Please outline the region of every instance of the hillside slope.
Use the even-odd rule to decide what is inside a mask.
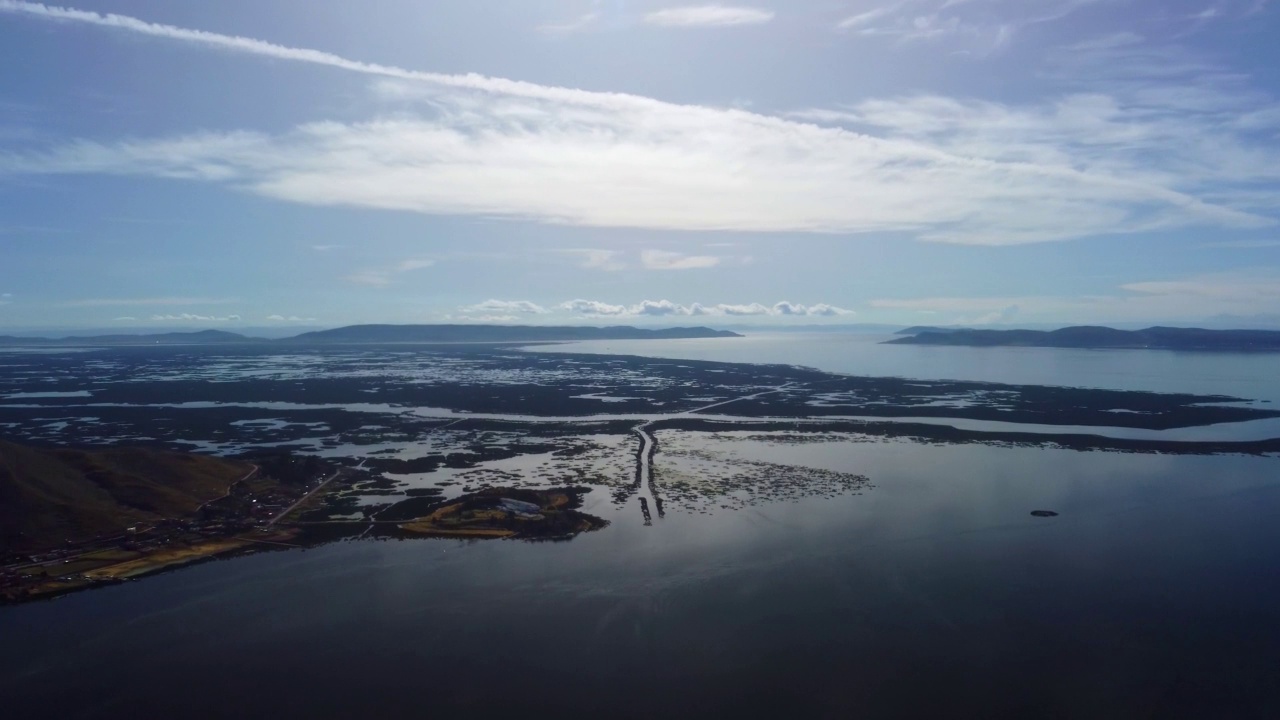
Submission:
[[[133,524],[190,515],[205,501],[222,496],[231,484],[249,472],[251,464],[205,456],[137,448],[115,448],[88,450],[34,448],[0,440],[0,550],[34,551],[89,539],[98,534],[114,534]]]

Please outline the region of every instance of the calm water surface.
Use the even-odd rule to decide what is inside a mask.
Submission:
[[[166,717],[200,718],[501,717],[851,717],[1274,718],[1280,709],[1280,459],[1123,454],[906,442],[751,443],[744,432],[736,447],[741,457],[866,474],[874,484],[861,493],[701,514],[670,511],[650,528],[597,492],[585,509],[614,521],[608,529],[563,543],[421,541],[353,542],[217,562],[51,602],[0,609],[0,698],[6,717],[107,718]],[[795,363],[849,372],[1275,396],[1275,384],[1257,357],[1007,350],[948,369],[916,347],[898,356],[856,339],[821,339],[802,353],[787,342],[756,343],[757,352],[677,343],[652,350],[660,356]],[[1056,518],[1033,518],[1031,509],[1059,511]],[[1174,370],[1143,369],[1146,356]],[[624,343],[607,343],[610,352],[631,352]]]
[[[1221,394],[1280,403],[1280,354],[1181,352],[1157,350],[1085,350],[1048,348],[977,348],[882,344],[892,335],[844,333],[789,333],[785,334],[753,334],[743,338],[648,341],[593,341],[544,346],[557,352],[628,354],[682,359],[801,365],[832,372],[872,376],[887,376],[1169,392]]]

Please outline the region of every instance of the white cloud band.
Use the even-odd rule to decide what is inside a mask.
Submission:
[[[758,303],[705,305],[698,303],[686,305],[664,300],[645,300],[632,305],[618,305],[592,300],[576,299],[559,304],[557,309],[591,317],[647,317],[682,316],[742,317],[755,316],[831,317],[855,315],[854,311],[823,303],[807,305],[782,301],[769,306]]]
[[[774,18],[775,12],[755,8],[719,5],[699,5],[664,9],[647,14],[644,18],[645,22],[652,25],[679,27],[706,27],[752,25],[767,23]]]
[[[1131,106],[1106,96],[1078,95],[1044,107],[1019,107],[927,97],[867,101],[847,112],[825,111],[821,125],[739,110],[675,104],[633,95],[583,91],[473,75],[444,75],[356,61],[324,52],[78,10],[0,0],[0,11],[84,23],[223,49],[334,67],[396,80],[379,86],[383,98],[428,99],[431,112],[358,123],[314,122],[277,136],[243,131],[108,143],[78,142],[35,153],[0,155],[0,174],[77,173],[135,174],[221,182],[272,198],[318,205],[344,205],[443,214],[499,216],[571,225],[652,229],[853,233],[879,231],[908,232],[927,240],[977,244],[1011,244],[1195,226],[1262,227],[1276,220],[1240,198],[1273,189],[1280,178],[1276,149],[1256,141],[1256,128],[1231,128],[1215,116],[1171,121],[1152,108],[1151,95]],[[645,266],[684,269],[713,265],[713,257],[653,258]],[[351,276],[357,282],[388,284],[393,271],[377,270]],[[1212,194],[1228,182],[1232,192]]]

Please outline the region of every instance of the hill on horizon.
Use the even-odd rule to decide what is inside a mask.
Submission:
[[[222,330],[132,334],[82,335],[60,337],[0,336],[0,346],[27,347],[118,345],[129,346],[211,344],[251,344],[267,346],[274,344],[350,344],[454,342],[523,342],[646,339],[685,339],[743,337],[738,333],[704,327],[639,328],[632,326],[564,326],[453,324],[368,324],[306,332],[293,336],[270,339],[249,336]]]
[[[632,326],[557,326],[511,325],[423,324],[400,325],[378,324],[348,326],[327,330],[309,332],[277,341],[287,343],[374,343],[423,342],[521,342],[544,341],[647,339],[671,339],[741,337],[738,333],[715,330],[705,327],[678,327],[658,329],[645,329]]]
[[[102,335],[52,337],[39,337],[0,335],[0,345],[9,346],[71,346],[89,344],[112,345],[197,344],[250,343],[269,342],[260,338],[253,338],[237,333],[222,330],[208,329],[198,331],[130,334],[118,333]]]
[[[1120,330],[1103,326],[1073,326],[1050,331],[1030,330],[988,330],[932,328],[926,327],[910,328],[917,333],[889,340],[885,344],[905,344],[983,347],[1045,347],[1091,349],[1153,349],[1240,352],[1280,352],[1280,330],[1217,330],[1155,326],[1139,330]]]

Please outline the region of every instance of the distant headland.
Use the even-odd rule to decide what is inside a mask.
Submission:
[[[276,345],[326,345],[349,344],[553,342],[599,340],[690,339],[741,337],[738,333],[702,327],[682,327],[647,329],[628,326],[538,326],[438,324],[412,324],[404,325],[370,324],[356,325],[304,333],[295,336],[268,340],[220,330],[150,334],[118,334],[53,338],[0,336],[0,346],[19,347],[179,345],[247,344]]]
[[[1154,327],[1131,331],[1095,326],[1074,326],[1050,331],[1026,330],[983,330],[964,328],[913,327],[900,332],[900,337],[885,342],[889,344],[930,345],[981,347],[1036,347],[1098,349],[1147,349],[1231,352],[1280,352],[1280,331],[1264,330],[1213,330],[1194,328]]]

